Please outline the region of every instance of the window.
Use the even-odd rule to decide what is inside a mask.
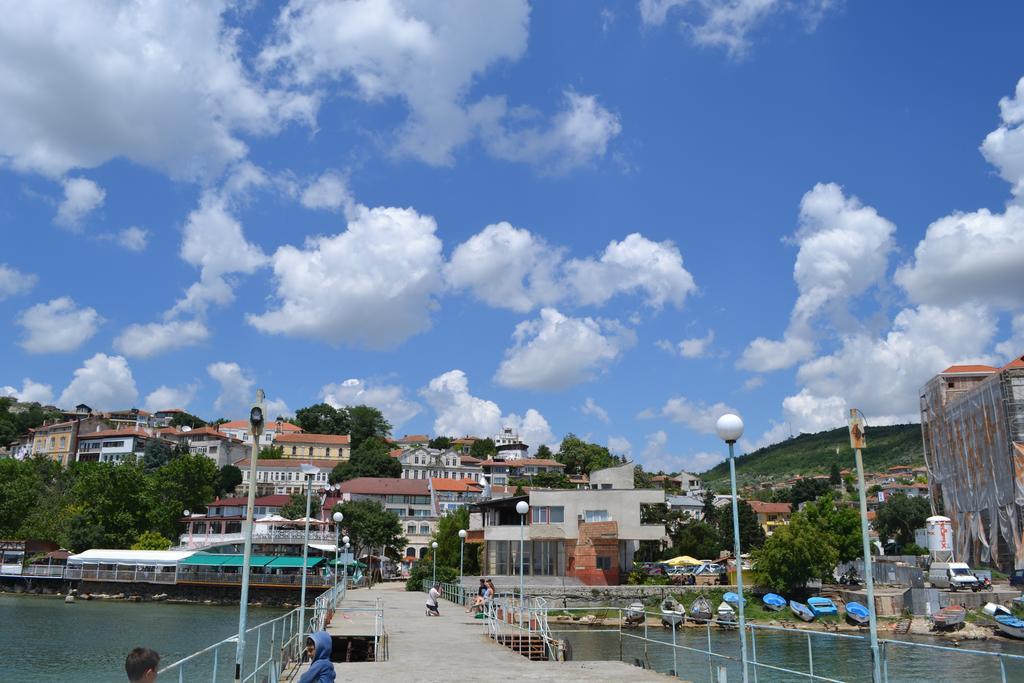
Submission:
[[[596,568],[602,570],[611,570],[611,558],[607,556],[596,556]]]
[[[532,522],[538,524],[559,524],[564,522],[564,506],[553,506],[551,507],[532,507]]]
[[[430,533],[430,528],[428,524],[421,524],[420,527],[420,534],[425,535],[429,535]]]
[[[297,447],[293,446],[292,445],[291,451],[291,455],[297,455]]]
[[[308,454],[309,456],[313,456],[314,454],[314,447],[312,446],[310,446],[308,450]]]
[[[612,489],[612,484],[608,483],[606,483],[601,485],[601,489],[605,490],[609,490]]]
[[[331,456],[331,451],[330,447],[326,447],[325,452],[327,458],[330,458]]]
[[[607,510],[587,510],[585,513],[585,522],[596,522],[611,521],[607,511]]]
[[[61,436],[59,440],[59,446],[60,450],[64,450],[66,445],[66,437]]]
[[[415,534],[416,532],[416,525],[414,524],[408,524],[407,527],[407,533],[410,534]]]
[[[406,550],[405,555],[407,557],[411,557],[415,558],[416,554],[416,550],[412,547],[408,547]]]

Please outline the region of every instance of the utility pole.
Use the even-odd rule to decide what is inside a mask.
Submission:
[[[246,517],[244,533],[244,548],[239,615],[239,625],[234,676],[235,683],[240,682],[246,644],[247,609],[249,590],[249,578],[251,565],[255,494],[257,485],[257,465],[259,449],[259,439],[264,430],[265,420],[263,407],[265,395],[263,389],[258,389],[255,403],[251,408],[249,420],[252,441],[247,498]]]
[[[855,452],[855,456],[860,504],[861,527],[864,561],[864,575],[869,615],[869,634],[873,668],[872,669],[873,683],[882,683],[873,583],[873,571],[868,530],[866,495],[862,455],[862,448],[866,447],[866,437],[865,432],[866,422],[863,415],[858,409],[852,408],[850,412],[849,429],[851,445]]]

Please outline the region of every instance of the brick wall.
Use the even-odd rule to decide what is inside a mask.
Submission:
[[[578,577],[585,585],[617,585],[619,581],[619,544],[617,523],[613,521],[603,522],[580,523],[578,539],[570,552],[570,543],[566,544],[567,562],[566,575]],[[606,559],[609,569],[598,568],[598,557]]]

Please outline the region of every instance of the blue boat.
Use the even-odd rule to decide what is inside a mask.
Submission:
[[[846,617],[849,622],[855,625],[862,626],[869,622],[869,611],[865,606],[857,602],[848,602],[845,607]]]
[[[1004,634],[1017,639],[1024,639],[1024,620],[1018,618],[1013,616],[1000,614],[1001,615],[994,616],[999,628]]]
[[[787,601],[780,595],[772,593],[768,593],[763,596],[762,600],[766,608],[772,611],[780,611],[787,605]]]
[[[729,591],[723,594],[723,600],[731,605],[738,605],[740,601],[740,597],[737,593]],[[745,605],[745,599],[744,602]]]
[[[817,617],[838,615],[838,609],[830,599],[821,597],[812,597],[807,600],[807,605],[814,614]]]
[[[793,614],[802,620],[809,622],[815,620],[815,614],[805,604],[792,600],[789,603],[790,609]]]

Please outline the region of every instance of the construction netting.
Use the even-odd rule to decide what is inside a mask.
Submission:
[[[929,472],[933,512],[949,516],[954,529],[954,550],[958,560],[979,563],[994,563],[1004,568],[1024,568],[1024,542],[1022,516],[1024,509],[1024,446],[1016,442],[1024,440],[1024,370],[1010,369],[994,374],[971,390],[943,404],[944,377],[935,377],[922,392],[922,429],[926,462]]]

